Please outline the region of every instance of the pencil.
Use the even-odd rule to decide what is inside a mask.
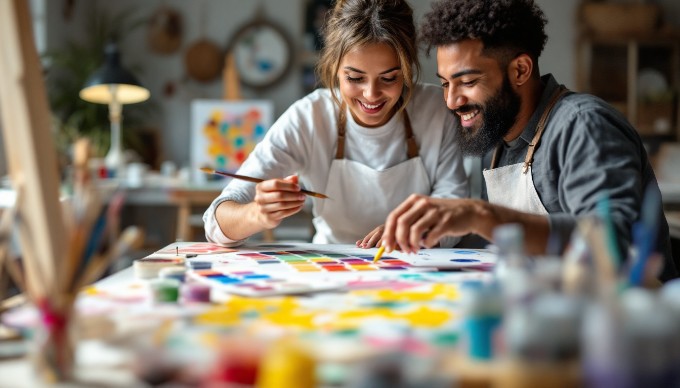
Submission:
[[[384,252],[385,248],[385,246],[381,246],[378,250],[372,262],[373,263],[377,262],[380,259]]]
[[[264,181],[264,179],[258,178],[242,175],[235,174],[206,167],[201,167],[200,170],[206,173],[225,176],[250,182],[257,183]],[[301,189],[301,193],[318,198],[325,199],[329,198],[326,195],[319,193],[303,189]]]

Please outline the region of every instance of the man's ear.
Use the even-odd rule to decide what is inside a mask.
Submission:
[[[529,80],[533,71],[534,64],[532,58],[528,54],[522,53],[513,59],[509,64],[508,73],[511,84],[516,86],[520,86],[525,83]]]

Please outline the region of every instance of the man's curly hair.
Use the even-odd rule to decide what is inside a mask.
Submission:
[[[478,39],[483,42],[485,51],[496,52],[504,56],[509,55],[513,57],[521,53],[527,53],[536,61],[542,52],[547,39],[544,28],[547,21],[543,12],[532,0],[438,0],[432,4],[431,11],[425,14],[420,30],[420,38],[429,55],[432,47],[443,46],[459,42],[468,39]]]

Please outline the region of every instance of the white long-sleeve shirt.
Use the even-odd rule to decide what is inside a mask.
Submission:
[[[272,126],[263,139],[254,149],[239,170],[239,174],[266,179],[281,178],[298,173],[301,186],[308,190],[324,193],[326,187],[329,169],[336,152],[338,107],[334,102],[328,89],[318,89],[294,103]],[[440,86],[417,84],[406,108],[408,112],[421,157],[431,185],[431,196],[446,198],[460,198],[469,196],[469,188],[461,154],[455,142],[453,116],[443,102]],[[348,110],[345,145],[345,158],[361,163],[377,170],[383,170],[407,160],[407,152],[403,114],[394,115],[384,126],[368,128],[357,124]],[[216,207],[222,202],[229,200],[244,204],[253,201],[255,194],[255,184],[233,179],[212,203],[203,216],[207,241],[227,245],[237,245],[244,242],[231,240],[222,233],[215,216]],[[319,217],[314,208],[320,199],[311,197],[313,217]],[[344,243],[352,243],[365,236],[361,235],[354,240]]]

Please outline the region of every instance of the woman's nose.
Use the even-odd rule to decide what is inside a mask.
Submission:
[[[363,93],[365,98],[369,101],[373,102],[374,101],[379,97],[381,92],[379,87],[375,82],[371,82],[366,85],[366,86]]]

